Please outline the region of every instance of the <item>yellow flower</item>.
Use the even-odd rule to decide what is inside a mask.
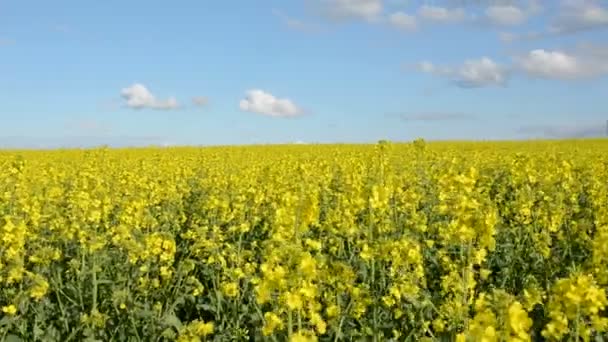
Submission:
[[[212,334],[214,331],[214,326],[213,322],[206,322],[208,323],[202,322],[197,322],[194,326],[194,330],[197,335],[203,337]]]
[[[362,248],[360,253],[360,257],[364,260],[371,260],[373,256],[369,247],[368,244],[364,244]]]
[[[316,268],[316,263],[314,259],[310,254],[306,253],[302,258],[300,264],[299,269],[302,274],[306,276],[314,276]]]
[[[327,327],[327,325],[320,315],[317,313],[313,313],[310,320],[313,325],[315,325],[316,331],[320,334],[325,334]]]
[[[263,304],[271,300],[272,289],[270,288],[269,284],[265,283],[260,284],[256,286],[256,300],[259,304]]]
[[[293,311],[297,310],[302,309],[303,304],[301,296],[297,293],[292,292],[288,292],[286,295],[286,303],[288,308]]]
[[[236,297],[239,293],[239,286],[237,283],[233,282],[229,282],[222,285],[222,293],[228,297],[231,298]]]
[[[40,276],[36,275],[35,278],[35,283],[30,290],[30,297],[36,300],[39,300],[45,296],[48,291],[49,287],[48,283],[45,279]]]
[[[317,341],[317,337],[313,334],[309,332],[305,331],[301,332],[298,332],[292,335],[290,339],[290,342],[315,342]]]
[[[529,336],[528,332],[531,327],[533,322],[528,316],[521,303],[515,301],[510,305],[508,310],[509,320],[509,324],[513,335],[521,340],[529,340]]]
[[[282,329],[283,324],[281,320],[277,315],[273,313],[268,312],[264,314],[264,319],[265,321],[263,329],[263,336],[267,336],[271,335],[274,331],[278,329]]]
[[[177,341],[182,342],[199,342],[201,337],[205,337],[212,334],[214,331],[214,324],[211,322],[206,322],[198,320],[193,320],[195,321],[190,322],[180,330],[179,336]]]
[[[160,269],[160,274],[162,278],[166,279],[171,277],[173,273],[173,272],[169,267],[165,266],[161,266]]]
[[[15,305],[10,305],[2,307],[2,312],[3,312],[8,315],[11,316],[15,315],[17,313],[17,309]]]
[[[334,304],[332,304],[326,308],[326,313],[329,318],[333,318],[338,316],[340,313],[340,307]]]

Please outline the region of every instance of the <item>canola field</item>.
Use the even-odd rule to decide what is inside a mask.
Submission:
[[[608,340],[608,140],[595,140],[477,143],[426,143],[420,139],[412,143],[363,145],[314,145],[184,148],[109,149],[0,152],[0,341],[542,341],[599,341]]]

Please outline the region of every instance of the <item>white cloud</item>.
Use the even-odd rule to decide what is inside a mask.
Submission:
[[[482,17],[476,20],[478,23],[487,24],[494,26],[510,27],[522,25],[532,17],[542,12],[543,8],[540,4],[540,0],[529,0],[525,1],[508,1],[496,2],[485,9]]]
[[[383,10],[383,4],[382,0],[311,0],[318,5],[323,13],[332,19],[337,20],[360,19],[371,21],[378,19]]]
[[[428,61],[419,62],[416,69],[422,72],[449,79],[458,86],[465,87],[480,87],[505,85],[510,75],[516,73],[544,79],[571,80],[608,76],[608,45],[592,45],[586,44],[567,51],[536,49],[525,54],[513,57],[513,64],[505,66],[501,65],[487,57],[468,60],[459,66],[436,65]]]
[[[513,34],[512,39],[506,40],[508,42],[516,40],[535,40],[548,37],[570,34],[583,31],[603,29],[608,29],[608,9],[605,5],[601,6],[598,1],[590,0],[562,0],[555,12],[549,19],[550,23],[546,28],[541,31],[534,31],[521,34]]]
[[[538,49],[531,51],[525,56],[518,59],[518,63],[522,70],[531,75],[547,78],[570,78],[575,77],[582,72],[582,67],[575,57],[559,51],[546,51],[542,49]]]
[[[527,5],[526,12],[530,15],[535,15],[541,13],[544,9],[542,5],[541,6],[542,0],[529,0],[527,1]]]
[[[594,49],[580,50],[574,53],[568,53],[561,51],[551,51],[540,49],[530,51],[527,55],[516,57],[515,61],[518,68],[530,76],[551,79],[559,79],[568,80],[600,76],[608,73],[608,60],[603,56],[602,49],[598,47]]]
[[[601,28],[608,28],[608,9],[599,5],[594,1],[570,0],[568,1],[562,1],[559,13],[549,29],[549,33],[560,34],[569,33],[586,30]]]
[[[539,0],[514,0],[490,1],[491,5],[487,7],[478,16],[475,11],[469,13],[465,7],[441,6],[424,2],[419,6],[415,14],[408,14],[402,10],[398,11],[397,8],[404,8],[412,3],[407,0],[306,0],[308,4],[312,4],[317,13],[335,21],[362,20],[371,23],[387,23],[394,27],[410,31],[416,29],[422,22],[447,24],[452,23],[463,23],[510,27],[522,24],[542,10]],[[301,30],[309,30],[308,24],[296,19],[291,18],[275,9],[274,13],[281,18],[290,27]]]
[[[430,73],[434,73],[436,69],[435,65],[432,63],[428,61],[423,61],[418,64],[418,69],[423,72]]]
[[[196,96],[192,98],[192,101],[195,106],[205,106],[209,103],[209,99],[207,97],[201,96]]]
[[[505,83],[506,79],[505,70],[499,65],[489,58],[485,57],[477,60],[467,60],[464,64],[458,71],[459,82],[465,85],[476,86],[501,85]]]
[[[146,108],[164,110],[174,109],[178,107],[177,101],[173,96],[165,100],[158,100],[143,84],[135,83],[129,87],[122,89],[121,94],[126,101],[126,105],[131,108],[138,109]]]
[[[246,98],[242,99],[239,104],[240,109],[244,111],[252,112],[273,117],[294,117],[302,115],[302,110],[289,99],[283,99],[277,98],[271,94],[259,89],[254,89],[246,92]]]
[[[466,88],[471,88],[491,86],[501,86],[505,84],[507,80],[507,69],[487,57],[483,57],[479,59],[474,59],[466,60],[460,67],[437,66],[430,62],[426,61],[419,63],[418,70],[427,73],[442,77],[448,78],[458,86]]]
[[[417,22],[415,17],[407,14],[403,12],[396,12],[388,16],[388,22],[394,27],[403,30],[408,31],[412,31],[416,30],[417,26]]]
[[[422,5],[418,10],[418,16],[425,20],[432,21],[440,23],[452,23],[461,22],[466,19],[466,14],[463,8],[455,8],[453,9],[436,6]]]
[[[503,26],[514,26],[519,25],[526,21],[527,15],[523,10],[518,7],[511,5],[502,5],[498,6],[491,6],[486,9],[485,14],[488,20],[493,24]]]

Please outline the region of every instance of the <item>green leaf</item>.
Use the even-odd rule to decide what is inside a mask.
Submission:
[[[4,340],[6,342],[22,342],[23,340],[19,337],[16,335],[10,334],[6,336]]]
[[[175,328],[179,331],[182,327],[182,323],[178,317],[173,313],[168,313],[170,314],[166,314],[163,318],[163,323],[167,325]]]
[[[161,336],[170,340],[174,340],[176,337],[176,332],[171,328],[167,328],[162,332]]]
[[[0,320],[0,327],[3,327],[11,324],[13,320],[12,318],[6,316]]]
[[[200,304],[196,306],[198,310],[199,309],[200,309],[214,313],[216,312],[216,308],[217,307],[206,304]]]
[[[100,340],[95,338],[95,337],[92,336],[87,338],[83,341],[88,342],[104,342]]]

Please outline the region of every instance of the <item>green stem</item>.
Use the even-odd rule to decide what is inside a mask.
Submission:
[[[96,311],[97,309],[98,291],[97,274],[95,258],[93,258],[92,267],[92,280],[93,284],[92,293],[92,308],[91,312]]]
[[[213,288],[216,299],[216,310],[217,308],[215,315],[217,323],[218,322],[222,322],[223,324],[223,318],[221,314],[222,310],[222,306],[220,294],[219,284],[217,281],[216,277],[213,277],[212,281],[213,283]]]
[[[288,339],[291,340],[291,336],[293,335],[293,324],[292,311],[290,310],[288,310]]]
[[[468,329],[469,312],[468,297],[468,282],[467,275],[468,277],[467,268],[469,258],[470,244],[467,247],[466,255],[461,248],[461,260],[464,259],[462,272],[463,284],[463,307],[465,310],[464,319],[463,317],[465,330],[466,332]]]
[[[81,309],[84,313],[85,309],[84,300],[82,295],[83,291],[82,284],[83,286],[83,279],[82,279],[84,272],[85,274],[86,266],[85,258],[84,254],[81,254],[81,270],[79,276],[78,274],[79,286],[80,284],[78,293]]]
[[[352,301],[350,301],[347,307],[344,312],[344,314],[342,314],[340,320],[336,334],[334,338],[334,342],[337,342],[339,339],[342,333],[341,332],[342,327],[347,314],[349,312],[352,305]]]
[[[63,284],[59,280],[59,285],[54,287],[59,290],[54,292],[57,299],[61,314],[62,319],[64,326],[65,331],[69,333],[70,329],[66,319],[67,315],[65,313],[65,308],[61,299],[60,294],[60,289],[63,288]],[[53,273],[54,276],[51,279],[52,283],[53,281],[54,283],[53,278],[58,278],[57,273]],[[60,276],[59,279],[61,279]]]
[[[577,305],[577,314],[575,324],[575,341],[578,342],[579,340],[580,333],[579,329],[580,313],[580,305]]]
[[[301,312],[299,309],[297,313],[298,325],[298,330],[301,331],[302,329],[302,319]]]
[[[70,331],[67,321],[67,320],[64,318],[68,316],[65,313],[65,309],[60,297],[59,293],[56,292],[55,295],[57,299],[59,306],[61,314],[64,327],[65,331],[68,332]]]
[[[133,328],[133,330],[138,341],[141,341],[141,338],[138,331],[136,323],[134,320],[132,315],[129,315],[129,318]]]
[[[377,332],[378,328],[378,323],[377,316],[378,316],[376,299],[374,296],[373,317],[373,342],[377,342],[378,340]],[[370,237],[370,241],[373,249],[375,245],[374,242],[374,231],[372,221],[372,210],[371,205],[368,205],[369,214],[368,215],[368,226]],[[374,255],[372,255],[371,268],[371,282],[370,287],[373,292],[375,289],[375,260]]]

